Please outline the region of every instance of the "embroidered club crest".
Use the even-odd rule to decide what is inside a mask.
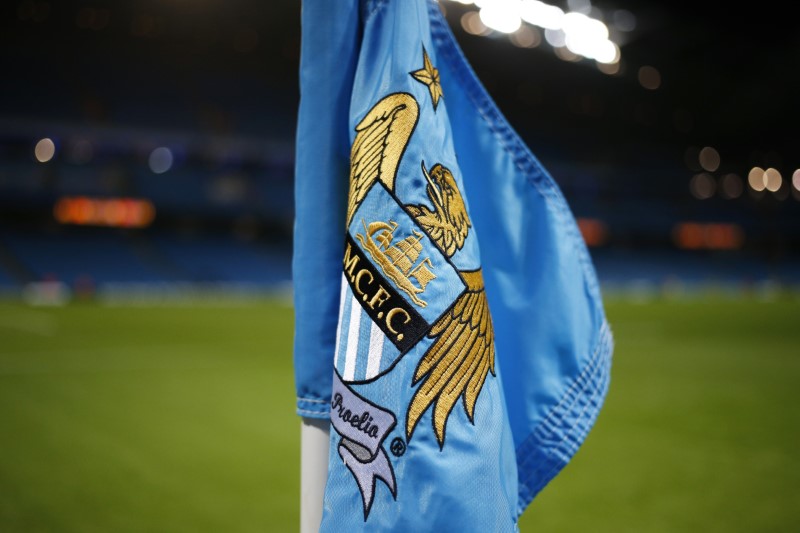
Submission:
[[[412,94],[400,92],[386,95],[373,106],[355,127],[356,133],[352,148],[340,311],[334,365],[336,370],[331,415],[334,428],[340,436],[339,453],[360,488],[366,521],[374,499],[376,480],[381,479],[395,498],[397,489],[391,462],[382,445],[398,418],[404,419],[402,434],[409,442],[424,414],[430,412],[433,432],[441,450],[445,452],[447,421],[460,398],[468,420],[473,423],[476,403],[489,372],[494,375],[493,329],[480,268],[459,268],[453,257],[465,247],[471,227],[466,205],[452,170],[438,161],[428,168],[424,159],[414,160],[414,181],[418,192],[411,202],[398,197],[398,179],[398,170],[419,120],[419,104]],[[358,392],[358,386],[377,381],[387,374],[424,339],[427,350],[416,350],[413,375],[405,385],[414,390],[399,416]],[[415,80],[428,86],[433,114],[442,95],[437,72],[424,49],[424,69],[410,73]],[[352,431],[365,424],[379,429]],[[435,152],[424,157],[432,161],[440,160]]]

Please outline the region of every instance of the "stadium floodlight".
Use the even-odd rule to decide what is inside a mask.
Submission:
[[[487,27],[503,33],[512,33],[516,31],[520,28],[522,22],[519,13],[519,2],[514,0],[498,0],[486,4],[480,11],[481,20]]]
[[[536,0],[523,0],[520,4],[520,15],[522,19],[529,23],[545,29],[558,30],[562,28],[562,23],[564,16],[564,11],[558,7]]]

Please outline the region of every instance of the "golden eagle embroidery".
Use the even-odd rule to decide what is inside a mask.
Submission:
[[[406,431],[409,440],[422,414],[434,403],[433,426],[440,448],[444,443],[446,422],[456,402],[462,397],[469,420],[473,422],[475,404],[488,373],[494,374],[494,356],[493,329],[484,287],[481,269],[473,271],[459,271],[467,289],[431,328],[427,336],[436,339],[419,363],[414,374],[413,385],[422,382],[410,402],[407,414]],[[471,225],[463,199],[451,172],[441,165],[434,165],[429,174],[422,163],[422,170],[428,182],[427,193],[434,207],[433,212],[425,206],[406,205],[406,209],[425,230],[440,250],[449,258],[462,248]]]
[[[434,212],[423,205],[418,206],[406,205],[406,209],[426,231],[447,257],[451,257],[456,251],[462,248],[471,225],[467,212],[465,204],[452,174],[448,169],[439,164],[433,166],[429,174],[422,162],[422,168],[423,174],[428,182],[427,193],[434,207]]]

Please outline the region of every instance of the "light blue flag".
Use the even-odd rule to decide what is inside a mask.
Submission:
[[[299,415],[331,419],[332,429],[321,531],[516,531],[518,517],[538,492],[570,461],[595,421],[608,388],[612,343],[593,266],[571,213],[556,184],[502,117],[461,54],[435,2],[420,0],[304,0],[301,97],[297,141],[295,256],[294,266],[296,318],[295,363]]]

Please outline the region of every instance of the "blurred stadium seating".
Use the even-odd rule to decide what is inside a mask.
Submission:
[[[56,155],[44,163],[37,160],[36,147],[39,138],[8,126],[0,132],[3,155],[0,166],[0,286],[21,288],[29,282],[60,281],[72,288],[100,290],[127,285],[162,287],[164,283],[239,284],[266,291],[290,282],[291,227],[293,214],[292,152],[290,143],[273,143],[224,137],[199,138],[185,134],[169,136],[116,128],[86,130],[67,125],[40,126],[51,133]],[[119,221],[87,220],[80,224],[59,221],[55,206],[63,199],[133,199],[150,203],[155,210],[155,218],[139,227],[128,227]],[[160,148],[162,155],[167,148],[170,161],[165,170],[150,158]]]
[[[199,283],[239,283],[266,289],[289,282],[293,191],[291,144],[222,137],[198,139],[180,135],[162,139],[151,133],[116,129],[86,131],[61,125],[52,129],[57,156],[44,164],[35,159],[34,150],[39,138],[29,132],[0,131],[4,154],[0,163],[0,286],[20,288],[31,281],[58,280],[70,286],[88,284],[101,290],[105,284],[186,282]],[[586,168],[545,152],[540,155],[561,186],[579,220],[584,231],[602,282],[610,287],[714,284],[744,287],[767,282],[789,287],[800,285],[800,259],[791,247],[800,232],[795,202],[747,197],[698,201],[665,175],[680,169]],[[147,199],[157,212],[153,224],[145,228],[100,227],[57,224],[53,212],[58,199],[68,197]],[[724,224],[739,237],[718,247],[704,242],[682,242],[676,228],[687,221],[694,225]],[[168,171],[154,172],[148,159],[159,146],[169,147],[172,158]]]

